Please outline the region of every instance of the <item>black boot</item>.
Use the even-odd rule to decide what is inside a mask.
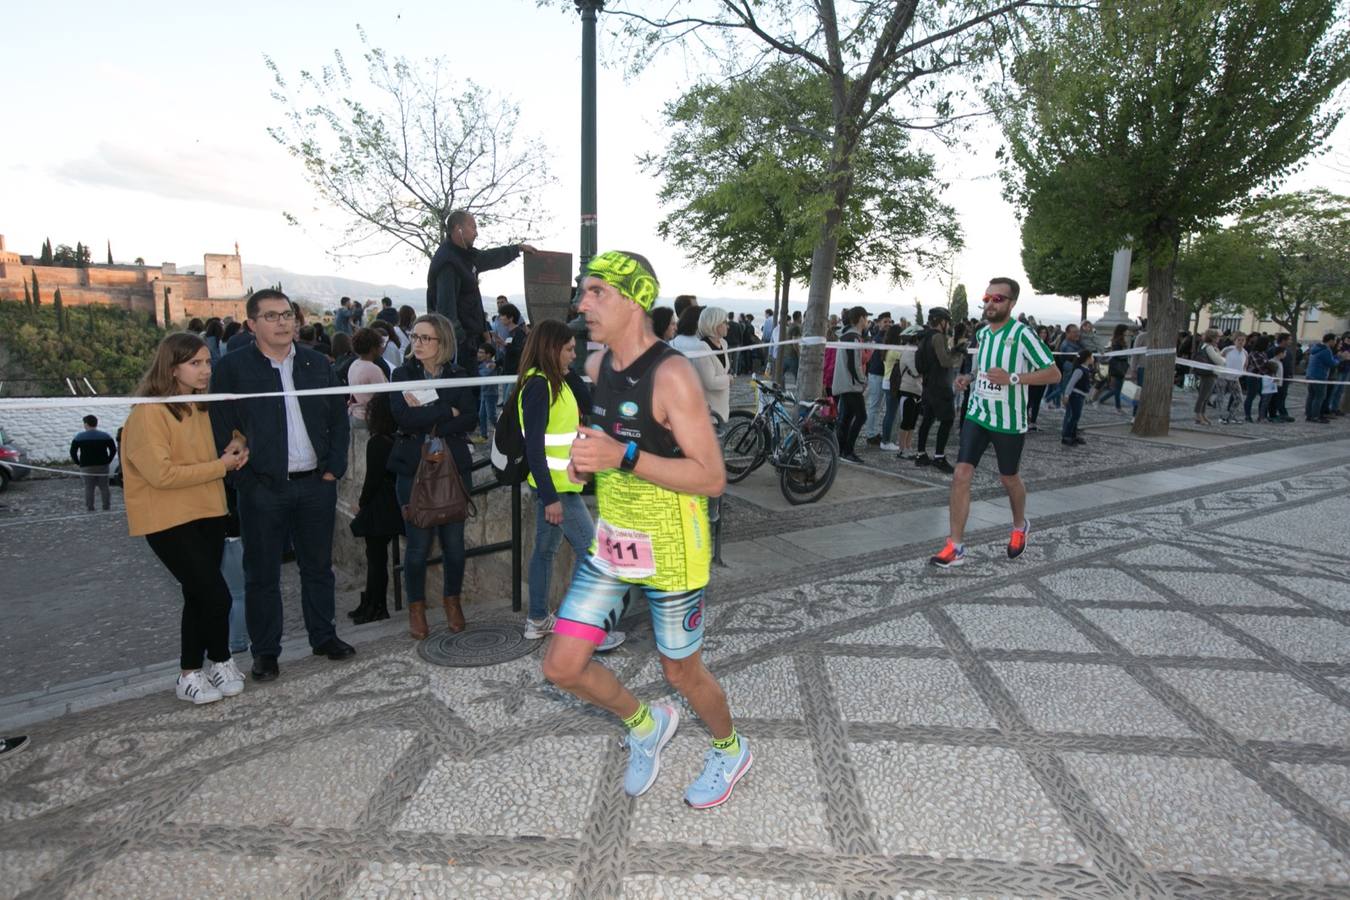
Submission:
[[[372,599],[363,615],[354,619],[354,624],[363,624],[390,618],[386,598],[379,598],[378,600]]]
[[[366,592],[362,591],[360,595],[360,601],[358,607],[351,610],[346,614],[354,621],[358,621],[368,614],[370,605]]]

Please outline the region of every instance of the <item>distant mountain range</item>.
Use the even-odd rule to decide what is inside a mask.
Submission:
[[[344,296],[361,301],[389,296],[396,306],[406,304],[421,309],[425,304],[425,289],[390,285],[380,285],[334,276],[303,274],[272,266],[244,263],[243,268],[244,285],[256,290],[279,283],[289,296],[297,300],[311,301],[326,307],[336,307],[340,298]],[[186,273],[201,274],[197,266],[179,269]]]

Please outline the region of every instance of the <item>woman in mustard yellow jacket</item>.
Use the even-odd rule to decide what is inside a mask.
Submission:
[[[181,623],[180,674],[176,683],[176,697],[195,704],[209,703],[242,692],[245,682],[228,649],[228,617],[232,599],[221,571],[227,509],[224,489],[224,475],[247,464],[248,452],[240,438],[218,458],[205,403],[181,402],[136,404],[125,423],[121,448],[124,476],[124,496],[130,536],[144,536],[153,552],[182,586],[184,604]],[[171,397],[205,392],[211,373],[210,351],[196,334],[174,333],[162,339],[154,359],[136,392],[140,397]],[[203,656],[210,665],[203,671]]]

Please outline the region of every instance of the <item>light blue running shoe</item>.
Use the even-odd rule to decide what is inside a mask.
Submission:
[[[709,749],[705,754],[705,765],[702,773],[685,791],[685,801],[691,808],[704,809],[715,807],[725,802],[738,782],[751,768],[753,757],[745,737],[740,736],[740,753],[734,757],[715,749]]]
[[[653,784],[659,773],[661,751],[674,735],[679,723],[679,713],[677,708],[668,704],[655,703],[650,705],[650,712],[656,723],[656,730],[645,739],[639,739],[630,731],[627,737],[629,749],[629,758],[624,780],[624,790],[629,796],[636,797],[646,792]]]

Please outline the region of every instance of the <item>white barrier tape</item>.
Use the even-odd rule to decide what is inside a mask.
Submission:
[[[517,375],[502,376],[480,376],[444,379],[426,379],[413,382],[397,382],[243,394],[231,393],[179,395],[164,397],[133,397],[97,396],[0,398],[0,411],[9,409],[83,408],[106,406],[122,406],[161,403],[203,403],[290,396],[325,396],[393,392],[415,389],[469,387],[516,384]],[[698,358],[793,344],[818,345],[838,349],[878,349],[890,351],[899,349],[899,345],[828,341],[819,335],[802,338],[748,345],[722,351],[704,350],[683,354],[689,358]],[[1099,359],[1121,356],[1175,356],[1176,350],[1167,348],[1135,348],[1094,354]],[[1179,358],[1177,364],[1197,369],[1206,369],[1218,372],[1232,371],[1226,368]],[[1296,383],[1338,385],[1347,383],[1339,380],[1316,380],[1287,376],[1283,380]],[[1237,373],[1258,377],[1258,373]]]
[[[7,466],[35,471],[41,471],[76,477],[103,478],[109,477],[112,472],[101,474],[87,473],[63,469],[25,464],[5,461],[2,465]]]

